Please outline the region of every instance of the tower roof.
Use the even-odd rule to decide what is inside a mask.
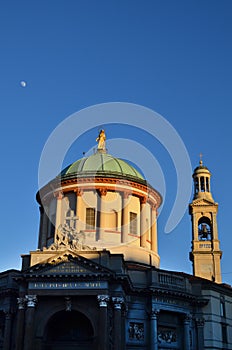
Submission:
[[[206,166],[203,165],[203,161],[201,159],[199,162],[199,166],[194,169],[194,171],[193,175],[198,175],[196,174],[204,173],[204,174],[206,173],[210,175],[211,175],[210,171],[209,170]]]

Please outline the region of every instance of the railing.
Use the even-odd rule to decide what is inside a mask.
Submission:
[[[158,273],[158,282],[161,287],[166,287],[174,289],[182,289],[180,290],[186,289],[186,282],[184,277],[179,276],[165,273],[159,272]]]

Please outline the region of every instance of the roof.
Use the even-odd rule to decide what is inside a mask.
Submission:
[[[203,164],[202,160],[200,160],[199,165],[199,166],[194,169],[194,171],[193,175],[201,174],[202,173],[206,173],[210,175],[211,175],[209,169],[205,166]]]
[[[101,151],[97,151],[96,153],[88,157],[82,158],[76,161],[65,168],[61,173],[61,177],[64,177],[72,175],[79,176],[84,175],[102,175],[123,176],[135,178],[139,180],[145,180],[141,173],[130,164],[122,159],[116,158],[109,154]]]

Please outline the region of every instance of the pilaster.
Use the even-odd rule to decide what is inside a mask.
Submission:
[[[114,350],[124,350],[123,348],[123,344],[122,323],[122,309],[124,301],[124,298],[122,297],[112,297],[112,300],[114,308]]]
[[[107,350],[109,349],[109,345],[108,326],[108,305],[110,298],[108,295],[98,295],[97,298],[99,305],[100,310],[99,311],[99,345],[98,350]]]
[[[35,309],[37,302],[37,296],[35,295],[26,295],[25,297],[27,305],[26,315],[25,320],[25,324],[24,343],[24,350],[32,350],[33,348],[34,327],[34,319]]]

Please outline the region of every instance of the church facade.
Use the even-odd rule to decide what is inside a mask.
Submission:
[[[160,261],[157,242],[158,238],[157,225],[158,211],[163,199],[158,191],[148,184],[141,174],[130,164],[107,153],[105,147],[105,135],[103,129],[98,138],[98,150],[91,156],[78,160],[63,170],[59,176],[39,190],[37,197],[40,210],[40,223],[38,249],[22,257],[22,270],[11,270],[0,273],[0,349],[9,350],[62,350],[76,349],[113,350],[158,350],[177,349],[181,350],[232,349],[232,287],[221,282],[220,261],[222,254],[218,237],[217,218],[218,205],[213,199],[210,184],[211,173],[202,163],[193,171],[194,196],[189,208],[192,224],[192,245],[190,256],[193,266],[193,275],[160,269]]]

